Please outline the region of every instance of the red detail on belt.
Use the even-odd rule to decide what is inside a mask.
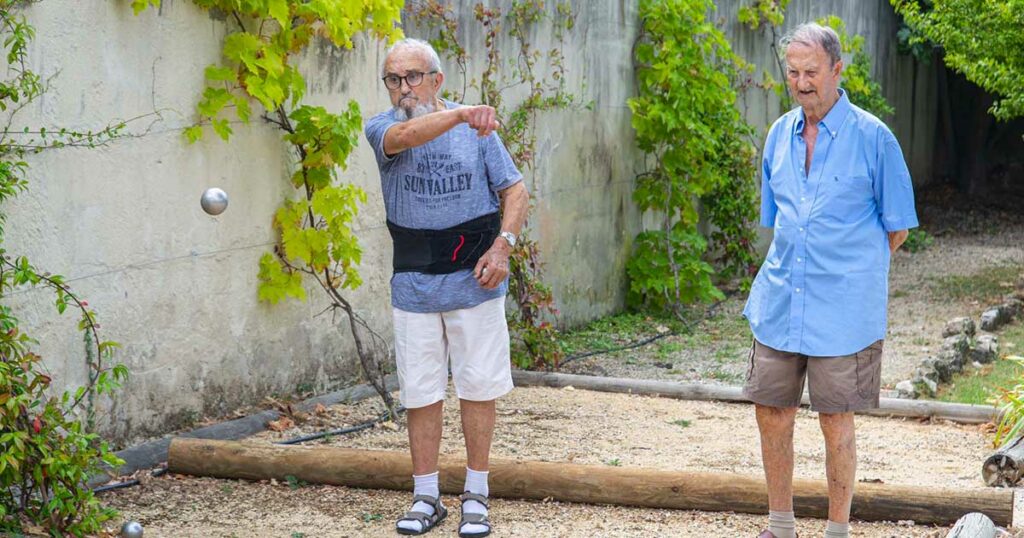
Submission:
[[[465,242],[464,236],[460,234],[460,240],[459,244],[455,249],[452,256],[451,261],[456,261],[459,250],[461,249]]]

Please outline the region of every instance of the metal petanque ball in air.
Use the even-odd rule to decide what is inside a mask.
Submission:
[[[121,538],[143,538],[143,528],[140,523],[133,521],[128,521],[123,524],[120,534]]]
[[[202,194],[201,201],[201,205],[204,211],[211,215],[218,215],[224,212],[228,205],[228,198],[226,192],[219,188],[209,188]]]

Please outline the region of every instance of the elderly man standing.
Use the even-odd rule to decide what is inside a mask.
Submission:
[[[394,44],[385,59],[381,75],[394,107],[368,120],[364,131],[379,165],[388,226],[394,245],[394,273],[391,284],[400,401],[408,410],[408,430],[413,467],[414,495],[411,510],[396,523],[399,534],[416,535],[428,532],[445,518],[448,510],[440,503],[437,466],[442,429],[442,409],[450,366],[460,404],[468,465],[458,534],[463,537],[483,537],[492,532],[488,516],[488,462],[495,420],[495,400],[512,389],[508,328],[504,309],[510,251],[524,222],[529,199],[520,174],[496,132],[495,110],[488,106],[463,106],[437,97],[445,78],[436,51],[425,41],[406,39]]]
[[[752,287],[744,312],[754,336],[744,394],[755,403],[769,499],[769,527],[759,538],[794,538],[795,532],[792,492],[794,422],[806,376],[812,410],[817,411],[826,446],[826,471],[829,495],[829,518],[825,534],[827,538],[847,537],[856,466],[854,412],[879,406],[882,347],[885,338],[889,259],[917,223],[911,179],[898,142],[884,123],[851,103],[839,83],[843,67],[838,36],[833,30],[812,23],[797,27],[784,41],[788,88],[800,106],[784,115],[772,125],[763,150],[761,225],[774,228],[774,239]]]

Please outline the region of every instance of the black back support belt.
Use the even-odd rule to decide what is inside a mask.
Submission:
[[[499,234],[501,221],[499,212],[495,212],[446,229],[430,230],[406,228],[387,221],[387,226],[393,240],[393,264],[394,272],[416,272],[428,274],[446,274],[465,269],[473,269],[480,258],[489,248]]]

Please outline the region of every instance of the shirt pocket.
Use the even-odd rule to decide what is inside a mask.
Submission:
[[[866,175],[832,175],[825,178],[825,183],[822,187],[825,195],[821,208],[822,216],[828,219],[846,223],[852,223],[860,220],[874,211],[875,203],[872,179]]]

